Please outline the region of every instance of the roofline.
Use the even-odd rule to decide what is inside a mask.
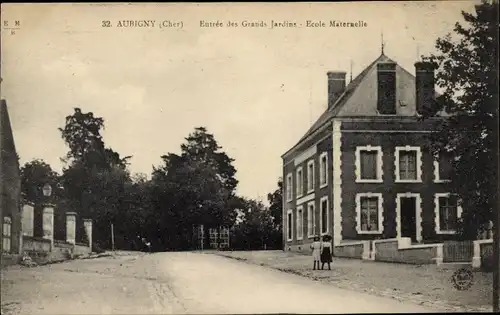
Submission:
[[[297,146],[311,137],[317,133],[319,129],[324,128],[324,126],[330,122],[333,117],[329,117],[325,122],[325,123],[317,127],[316,129],[312,130],[310,135],[303,139],[301,139],[290,149],[284,153],[281,157],[284,158],[288,155],[290,151],[294,150]],[[328,110],[328,107],[326,112],[333,111],[337,106],[343,98],[350,90],[349,88],[348,90],[349,84],[344,90],[342,94],[338,97],[333,106],[329,109]],[[356,77],[352,82],[356,80],[363,72],[362,70]]]
[[[331,122],[332,119],[337,118],[342,118],[347,119],[351,117],[354,119],[363,119],[363,116],[336,116],[341,107],[338,107],[339,103],[342,101],[346,94],[352,90],[357,88],[357,86],[349,88],[349,85],[363,75],[366,75],[365,71],[367,71],[372,68],[379,58],[383,55],[387,58],[398,67],[408,74],[409,76],[416,77],[416,76],[412,74],[406,69],[391,58],[383,53],[378,57],[360,72],[346,87],[342,94],[338,97],[333,106],[325,111],[324,113],[332,112],[331,117],[327,118],[325,122],[321,125],[320,125],[315,129],[306,131],[306,135],[310,131],[311,133],[306,137],[299,140],[294,146],[284,153],[281,157],[283,159],[287,157],[290,154],[302,143],[318,133],[326,125]],[[364,116],[365,118],[376,119],[382,118],[380,116]],[[392,120],[399,118],[395,116],[384,116],[389,117]],[[400,116],[401,118],[416,117],[418,116]],[[333,112],[337,110],[337,113]],[[321,116],[318,117],[318,121]]]
[[[283,159],[287,157],[289,154],[293,153],[298,146],[302,143],[310,139],[316,135],[321,131],[331,122],[331,118],[330,118],[326,120],[324,124],[321,125],[317,128],[310,134],[305,138],[296,143],[295,145],[283,154],[282,154],[281,158]]]
[[[311,134],[301,141],[300,141],[280,157],[283,159],[285,158],[295,151],[300,144],[310,139],[315,136],[334,120],[341,121],[400,121],[413,122],[418,120],[421,116],[409,116],[387,115],[383,115],[379,116],[335,116],[331,117],[311,133]],[[441,116],[437,116],[435,117],[429,117],[424,120],[428,121],[436,121],[448,118]]]
[[[3,98],[1,99],[0,100],[0,119],[2,119],[1,116],[5,114],[6,123],[9,130],[11,141],[12,139],[12,147],[15,154],[15,164],[16,162],[18,172],[19,172],[20,162],[18,158],[19,156],[17,150],[13,133],[12,126],[9,113],[8,110],[7,100]],[[0,133],[2,133],[4,127],[2,125],[2,131],[1,129]],[[2,135],[3,139],[6,135]],[[2,150],[4,150],[4,148],[0,148]],[[4,139],[0,140],[0,141],[4,141],[2,140]]]

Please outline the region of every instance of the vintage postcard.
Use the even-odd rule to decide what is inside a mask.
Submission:
[[[499,272],[498,267],[498,1],[372,1],[292,3],[3,3],[1,7],[0,211],[2,245],[1,314],[104,314],[373,313],[498,311]]]

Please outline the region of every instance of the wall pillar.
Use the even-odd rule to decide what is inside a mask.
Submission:
[[[83,219],[85,231],[87,235],[87,237],[89,244],[90,252],[92,252],[92,219]]]
[[[22,207],[22,234],[26,236],[30,236],[33,237],[34,235],[34,205],[31,203],[25,203]]]
[[[481,242],[479,241],[473,241],[473,252],[472,267],[475,268],[479,268],[481,265]]]
[[[444,248],[443,244],[438,244],[436,248],[436,257],[433,259],[436,264],[437,265],[439,266],[443,264],[443,250],[444,252],[443,246]]]
[[[75,212],[67,212],[66,215],[66,240],[68,243],[75,244],[76,242],[76,217],[77,213]]]
[[[51,251],[53,250],[54,242],[54,206],[50,204],[45,204],[43,210],[43,238],[48,239],[51,241]]]

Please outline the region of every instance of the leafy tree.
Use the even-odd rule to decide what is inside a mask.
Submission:
[[[121,229],[118,222],[122,223],[123,214],[121,213],[127,186],[131,181],[127,166],[129,157],[121,158],[119,154],[110,148],[106,148],[104,141],[100,133],[104,126],[104,118],[96,117],[92,112],[86,113],[75,107],[73,115],[67,116],[64,128],[59,128],[63,139],[70,149],[64,160],[68,165],[63,171],[62,179],[68,199],[68,207],[78,212],[80,218],[92,218],[94,222],[94,239],[105,246],[110,246],[110,223],[118,224],[117,232],[129,233],[126,229]],[[121,235],[116,235],[119,240]]]
[[[228,157],[226,153],[219,150],[223,148],[219,146],[212,134],[208,133],[206,127],[197,127],[194,132],[189,135],[186,139],[187,143],[181,145],[182,155],[183,157],[187,157],[195,161],[203,161],[208,166],[213,167],[223,185],[228,191],[233,192],[236,188],[238,181],[234,178],[236,171],[232,163],[234,160]]]
[[[102,137],[100,133],[104,126],[104,119],[100,117],[95,117],[92,112],[85,113],[79,108],[75,108],[73,115],[66,116],[66,123],[64,128],[59,128],[63,139],[70,149],[64,160],[66,162],[79,162],[89,167],[96,167],[99,169],[108,169],[113,166],[117,165],[124,169],[130,157],[120,158],[119,154],[108,148],[106,148]]]
[[[437,110],[443,109],[451,115],[438,124],[436,133],[430,136],[430,150],[435,154],[451,154],[454,158],[452,162],[451,189],[460,196],[464,211],[461,229],[462,237],[474,238],[479,228],[492,219],[498,198],[497,169],[492,163],[496,163],[498,150],[497,146],[498,88],[497,73],[498,59],[498,2],[484,2],[480,5],[476,5],[475,14],[462,12],[466,25],[457,22],[454,29],[454,39],[451,34],[437,40],[436,47],[440,52],[423,59],[434,63],[437,67],[436,83],[443,91],[437,100]],[[430,116],[435,113],[426,113]]]
[[[163,164],[154,168],[152,179],[154,207],[159,214],[157,218],[161,220],[158,229],[166,237],[170,247],[179,248],[191,247],[193,227],[203,224],[207,228],[216,228],[222,225],[231,226],[236,218],[233,209],[235,197],[234,191],[238,182],[234,177],[236,171],[232,164],[233,160],[229,158],[216,141],[213,135],[207,132],[206,128],[199,127],[186,138],[186,143],[181,144],[181,155],[171,153],[162,156]]]
[[[62,195],[59,176],[55,171],[53,171],[50,165],[40,159],[35,159],[24,164],[20,169],[21,181],[21,192],[24,199],[34,203],[38,203],[44,200],[42,189],[45,184],[50,184],[53,191],[53,199],[60,199]]]
[[[278,188],[272,193],[268,193],[268,200],[270,204],[269,210],[271,215],[273,219],[274,226],[281,232],[282,228],[282,222],[283,200],[283,181],[281,176],[278,181]]]
[[[273,222],[274,218],[272,217],[269,209],[265,207],[262,202],[250,199],[241,198],[243,208],[239,209],[241,221],[236,224],[233,229],[233,239],[231,242],[231,246],[236,249],[252,250],[263,249],[277,249],[281,247],[281,239],[280,232],[276,230]]]

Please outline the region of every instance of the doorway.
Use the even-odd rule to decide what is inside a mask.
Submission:
[[[416,205],[417,197],[400,197],[400,219],[401,233],[401,237],[408,237],[412,239],[412,243],[417,242],[417,226],[416,209]]]

